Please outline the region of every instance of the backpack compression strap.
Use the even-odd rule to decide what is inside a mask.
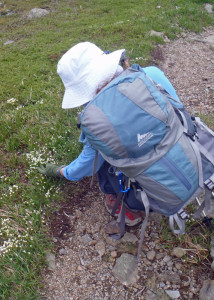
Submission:
[[[140,191],[141,195],[141,200],[145,208],[145,211],[146,215],[141,227],[140,240],[138,248],[137,259],[138,262],[140,257],[143,241],[144,241],[145,231],[147,226],[149,214],[150,208],[149,202],[148,198],[146,194],[143,190]]]
[[[96,149],[95,155],[93,169],[92,177],[90,185],[90,188],[92,188],[94,180],[94,178],[96,171],[98,160],[98,152]]]

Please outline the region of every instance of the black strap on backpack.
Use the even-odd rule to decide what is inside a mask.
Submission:
[[[119,219],[117,220],[120,225],[120,233],[118,234],[109,235],[113,238],[118,240],[122,238],[124,236],[125,232],[125,200],[126,194],[130,189],[130,179],[127,177],[125,175],[124,177],[122,172],[119,172],[118,177],[119,177],[119,181],[120,191],[118,195],[114,206],[111,213],[111,216],[115,216],[115,214],[120,204],[121,204],[121,210],[118,217]]]

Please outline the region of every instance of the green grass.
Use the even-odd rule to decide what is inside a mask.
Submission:
[[[44,252],[52,246],[47,227],[45,223],[52,207],[51,203],[68,198],[68,192],[64,187],[64,182],[51,180],[43,177],[36,170],[37,166],[48,161],[60,164],[68,163],[74,159],[81,150],[81,145],[77,143],[79,131],[76,127],[76,110],[72,111],[61,110],[61,103],[64,90],[62,82],[56,72],[57,63],[63,53],[76,43],[87,40],[95,43],[104,50],[114,50],[120,48],[125,48],[133,63],[137,62],[143,66],[148,65],[151,60],[151,52],[158,43],[164,43],[162,38],[153,37],[149,34],[151,30],[163,32],[168,38],[173,39],[183,31],[191,31],[200,32],[204,26],[214,25],[213,17],[209,16],[204,9],[204,1],[185,0],[117,1],[96,0],[80,1],[60,0],[58,6],[54,0],[4,0],[5,7],[0,7],[0,14],[5,13],[7,9],[13,10],[15,14],[8,16],[0,15],[0,58],[1,62],[0,75],[1,88],[0,93],[0,187],[1,191],[0,202],[0,216],[1,220],[0,239],[0,299],[39,299],[38,293],[41,282],[41,271],[44,266]],[[29,20],[25,16],[33,7],[49,8],[51,12],[45,18]],[[8,40],[14,40],[12,44],[4,45]]]

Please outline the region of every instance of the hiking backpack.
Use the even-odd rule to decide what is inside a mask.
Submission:
[[[175,233],[183,234],[185,230],[185,220],[187,216],[183,208],[194,200],[205,190],[205,200],[201,205],[196,215],[199,216],[204,209],[207,215],[213,217],[214,213],[214,188],[214,133],[198,118],[193,118],[187,113],[183,104],[170,96],[164,89],[149,78],[140,66],[135,64],[109,83],[85,108],[81,116],[81,128],[90,143],[103,157],[109,164],[115,167],[127,177],[135,189],[137,199],[143,202],[146,214],[141,231],[141,245],[143,240],[150,210],[170,217],[170,226]]]

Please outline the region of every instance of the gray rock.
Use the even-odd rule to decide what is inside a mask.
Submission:
[[[105,247],[105,243],[103,241],[99,241],[95,246],[95,248],[101,258],[105,253],[106,249]]]
[[[180,297],[180,292],[177,290],[166,290],[166,292],[171,299],[176,299]]]
[[[171,256],[167,255],[163,258],[163,262],[165,263],[169,263],[167,262],[171,261],[172,257],[171,259]]]
[[[137,262],[136,256],[131,255],[126,253],[123,253],[116,261],[116,263],[112,271],[113,271],[114,276],[124,285],[127,285],[132,284],[137,282],[137,277],[138,273]]]
[[[211,265],[211,269],[214,270],[214,260]]]
[[[181,270],[182,268],[182,264],[181,263],[177,263],[176,262],[175,267],[177,270]]]
[[[78,239],[82,244],[86,246],[88,243],[92,241],[92,238],[87,234],[83,235],[85,236],[78,237]]]
[[[159,296],[157,294],[150,290],[149,289],[146,293],[145,300],[159,300]]]
[[[214,298],[214,280],[205,280],[199,294],[199,300],[213,300]]]
[[[213,259],[214,259],[214,235],[213,232],[210,238],[210,254]]]
[[[155,291],[149,289],[146,291],[145,300],[169,300],[169,298],[163,291],[159,290],[155,290]]]
[[[15,14],[15,12],[11,10],[6,10],[6,15],[9,16]]]
[[[4,45],[8,45],[14,43],[14,41],[13,40],[9,40],[5,42]]]
[[[155,257],[156,253],[154,250],[149,251],[147,252],[147,256],[148,260],[152,261]]]
[[[205,38],[204,37],[204,42],[205,42],[211,46],[214,47],[214,35],[211,35],[209,36]]]
[[[162,272],[160,275],[159,273],[158,279],[160,282],[164,282],[168,281],[174,284],[179,284],[181,283],[181,279],[179,275],[175,272],[169,271],[166,271]]]
[[[121,241],[114,239],[111,237],[107,235],[105,238],[106,243],[109,245],[114,246],[112,247],[116,247],[121,243],[119,242]]]
[[[50,13],[49,12],[49,11],[45,9],[37,8],[33,8],[29,13],[27,17],[28,19],[39,18],[40,18]]]
[[[137,239],[136,235],[132,234],[133,233],[126,232],[122,239],[121,240],[122,242],[126,242],[134,244],[138,243],[138,237]]]
[[[191,285],[192,284],[191,279],[190,277],[184,274],[182,275],[180,275],[181,281],[182,286],[186,287]]]
[[[209,13],[213,13],[213,6],[212,5],[207,3],[206,5],[205,3],[205,10]]]
[[[163,38],[164,37],[164,33],[163,32],[159,32],[152,30],[151,29],[150,34],[151,38],[152,36],[161,37]]]
[[[53,253],[49,252],[47,252],[46,255],[46,261],[48,265],[48,270],[50,271],[54,271],[56,267],[55,256]]]
[[[179,247],[175,247],[174,249],[173,247],[172,254],[173,255],[179,258],[183,257],[186,253],[186,250]]]
[[[59,250],[59,254],[62,255],[66,255],[67,253],[67,251],[63,248]]]

